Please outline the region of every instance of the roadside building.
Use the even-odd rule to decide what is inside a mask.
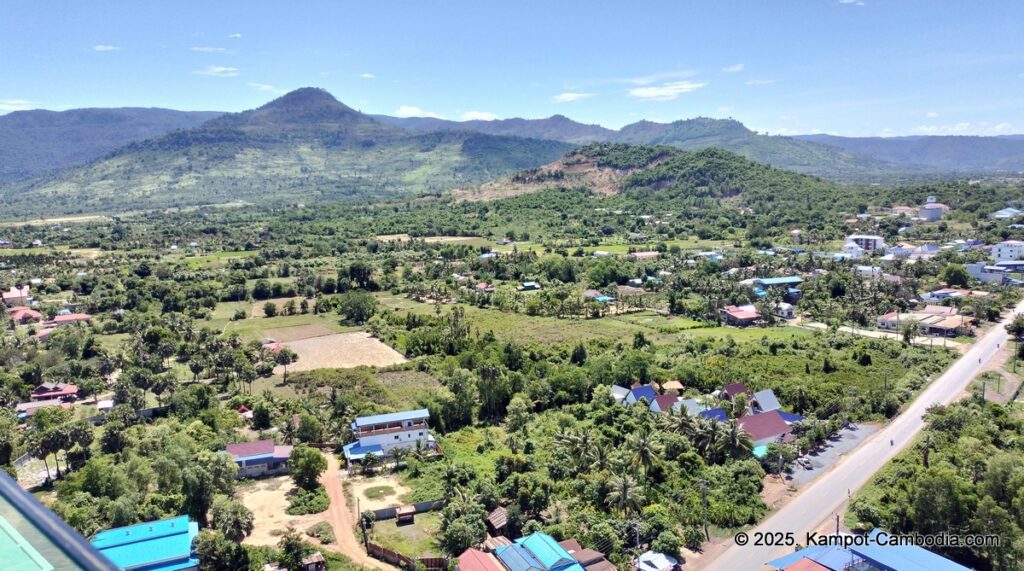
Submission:
[[[935,197],[929,197],[927,202],[919,208],[918,217],[923,221],[927,222],[940,220],[950,208],[950,207],[942,203],[935,201]]]
[[[1019,260],[1024,258],[1024,241],[1016,240],[1007,240],[994,245],[991,251],[991,255],[994,260],[998,262]]]
[[[199,569],[199,560],[194,551],[193,543],[199,532],[198,523],[191,521],[187,515],[108,530],[97,533],[91,543],[98,551],[104,555],[120,569],[147,571],[190,571]]]
[[[238,477],[255,477],[287,473],[289,469],[289,460],[293,447],[285,445],[276,445],[273,439],[260,440],[260,441],[231,444],[226,446],[225,452],[231,456],[238,467]]]
[[[55,399],[63,401],[72,401],[77,398],[79,391],[78,385],[64,383],[44,382],[33,390],[30,396],[31,400],[36,401],[42,401]]]
[[[790,426],[783,418],[777,409],[767,412],[743,416],[736,421],[750,436],[755,447],[764,446],[770,443],[783,441],[790,433]]]

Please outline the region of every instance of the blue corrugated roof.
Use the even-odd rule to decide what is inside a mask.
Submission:
[[[946,558],[920,547],[914,546],[902,546],[880,545],[876,543],[878,534],[887,532],[876,528],[869,535],[872,544],[865,546],[855,546],[850,550],[871,562],[884,567],[904,571],[969,571],[969,568],[958,564]]]
[[[828,546],[809,546],[794,552],[787,555],[770,561],[765,564],[776,569],[783,569],[805,557],[814,560],[819,555],[832,548]]]
[[[784,277],[760,278],[757,280],[760,284],[770,286],[781,285],[798,284],[803,282],[803,279],[798,276],[788,276]]]
[[[353,427],[360,427],[378,424],[394,422],[399,422],[407,420],[416,420],[429,418],[429,412],[426,408],[408,411],[375,415],[363,417],[356,417]]]
[[[499,547],[495,550],[495,554],[509,571],[546,571],[540,562],[522,546],[518,544],[514,544],[510,546]]]
[[[799,422],[805,420],[806,417],[798,414],[778,410],[777,412],[787,424],[791,424],[795,422]]]
[[[366,455],[371,454],[383,455],[382,447],[379,445],[372,445],[364,447],[357,442],[354,442],[343,446],[343,451],[346,459],[353,460],[362,460]]]
[[[711,419],[721,422],[724,422],[728,420],[728,416],[723,408],[715,408],[698,413],[702,418]]]
[[[550,536],[541,532],[536,532],[528,536],[520,539],[516,542],[527,548],[548,571],[582,571],[582,568],[569,553]]]
[[[145,523],[99,532],[91,543],[116,565],[123,569],[144,569],[148,571],[173,571],[198,566],[198,559],[192,555],[192,541],[198,534],[198,524],[189,520],[188,515]]]
[[[649,404],[656,398],[657,394],[650,385],[645,385],[631,389],[631,391],[634,398],[638,401],[642,398],[646,398]]]

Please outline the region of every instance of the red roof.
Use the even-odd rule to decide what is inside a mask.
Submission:
[[[759,318],[756,310],[746,309],[732,305],[723,308],[724,311],[735,319],[744,320],[750,320]]]
[[[463,552],[458,558],[458,571],[505,571],[493,556],[476,549],[470,548]]]
[[[262,347],[267,349],[275,354],[279,353],[283,350],[284,346],[283,344],[276,342],[270,342],[262,345]]]
[[[730,396],[734,396],[740,394],[749,394],[750,391],[746,385],[742,383],[731,383],[726,385],[723,389],[723,393],[724,393]]]
[[[49,385],[45,384],[39,386],[32,391],[32,399],[57,398],[76,395],[79,391],[78,387],[73,384],[61,384]]]
[[[754,441],[759,441],[784,435],[790,431],[789,427],[781,416],[777,411],[771,411],[769,412],[746,416],[737,421],[740,426],[749,434]]]
[[[9,316],[16,321],[22,321],[26,319],[37,320],[42,320],[42,314],[27,307],[19,306],[20,307],[15,307],[9,310]]]
[[[93,316],[83,313],[70,313],[72,314],[58,315],[51,320],[52,323],[59,325],[61,324],[72,323],[91,320]]]
[[[675,395],[659,395],[654,399],[654,403],[657,403],[659,409],[664,412],[670,410],[672,406],[678,401],[678,397]]]
[[[244,457],[273,454],[275,450],[275,444],[273,439],[260,440],[260,441],[231,444],[226,446],[226,452],[236,457]]]

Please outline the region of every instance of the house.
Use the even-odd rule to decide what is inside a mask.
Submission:
[[[489,283],[485,282],[481,282],[474,286],[474,290],[478,293],[485,293],[487,294],[495,292],[495,286]]]
[[[506,508],[499,506],[488,515],[487,522],[488,531],[493,535],[502,535],[507,525],[508,519],[508,514]]]
[[[45,382],[34,389],[29,398],[34,401],[39,401],[55,399],[68,401],[72,401],[76,399],[79,392],[77,385],[72,384]]]
[[[783,292],[783,300],[790,302],[795,302],[801,297],[801,290],[796,287],[804,281],[800,276],[784,276],[786,277],[762,278],[757,278],[753,280],[753,284],[755,292],[758,296],[763,297],[768,289],[781,289]]]
[[[225,452],[231,456],[238,467],[238,477],[257,477],[267,475],[286,473],[289,468],[288,463],[293,447],[284,445],[276,445],[273,439],[265,439],[260,441],[230,444],[226,446]]]
[[[942,203],[936,202],[934,197],[929,197],[927,202],[919,208],[918,214],[918,218],[923,221],[936,221],[942,218],[946,211],[950,210],[950,207]]]
[[[681,409],[685,410],[687,415],[692,416],[698,415],[703,410],[703,406],[698,403],[695,399],[681,399],[672,405],[673,410],[677,411]]]
[[[613,256],[611,252],[599,250],[594,250],[596,251],[592,252],[592,257],[597,258],[601,258]]]
[[[863,279],[874,280],[880,278],[883,272],[882,268],[877,266],[863,265],[857,265],[854,270],[855,275]]]
[[[846,237],[845,243],[854,243],[866,252],[885,250],[886,244],[883,237],[876,235],[855,234]]]
[[[750,391],[746,385],[742,383],[732,383],[725,385],[719,395],[720,398],[732,402],[736,396],[742,394],[749,395]]]
[[[456,571],[506,571],[500,563],[497,558],[493,555],[477,549],[471,548],[463,552],[457,559]]]
[[[781,405],[771,389],[767,389],[753,393],[752,402],[755,412],[768,412],[781,409]]]
[[[521,284],[517,289],[519,291],[534,291],[542,289],[542,286],[538,282],[534,281],[526,281]]]
[[[698,416],[702,418],[719,422],[727,422],[730,418],[723,408],[719,407],[702,411],[698,413]]]
[[[584,571],[583,566],[578,563],[567,550],[563,547],[550,536],[542,532],[536,532],[528,536],[518,539],[511,545],[497,548],[494,553],[498,560],[510,571]]]
[[[8,312],[8,317],[16,323],[22,325],[30,323],[38,323],[42,321],[43,315],[38,312],[26,307],[19,306],[10,309]]]
[[[119,568],[126,570],[163,571],[187,571],[199,569],[199,560],[193,549],[193,543],[199,532],[198,523],[191,521],[187,515],[139,524],[98,532],[91,542],[93,546]]]
[[[479,256],[479,260],[483,261],[495,259],[499,256],[497,252],[487,252],[485,253],[484,253]]]
[[[777,410],[744,416],[736,421],[750,436],[755,447],[781,441],[784,437],[790,433],[790,426],[783,418]]]
[[[625,400],[625,404],[634,404],[640,402],[641,399],[646,399],[646,403],[649,404],[655,401],[657,394],[651,385],[637,385],[631,389]]]
[[[903,242],[902,242],[892,246],[887,247],[885,251],[887,256],[890,255],[896,258],[906,258],[910,256],[914,249],[913,245]]]
[[[892,536],[886,532],[876,528],[860,541],[836,540],[834,545],[812,545],[808,546],[766,563],[771,569],[779,571],[877,571],[885,570],[908,571],[937,570],[948,571],[969,571],[967,568],[923,548],[912,544],[893,544],[890,540]],[[842,547],[838,544],[850,544],[849,548]]]
[[[645,260],[653,260],[659,258],[659,252],[655,251],[642,251],[640,252],[634,252],[629,254],[629,256],[636,260],[640,261]]]
[[[675,395],[659,395],[649,404],[649,411],[653,413],[666,413],[672,410],[674,406],[679,399],[679,397]]]
[[[846,242],[844,245],[840,253],[839,253],[832,257],[839,259],[853,259],[853,260],[862,258],[867,252],[864,248],[853,242]]]
[[[615,385],[610,386],[610,394],[617,404],[622,404],[627,398],[630,394],[630,389]]]
[[[638,556],[636,566],[638,571],[670,571],[679,568],[679,562],[675,557],[649,550]]]
[[[684,389],[683,385],[680,381],[676,380],[665,381],[661,386],[661,389],[667,392],[672,392],[677,395],[682,393]]]
[[[723,255],[717,252],[708,251],[696,253],[696,257],[708,260],[712,262],[718,262],[724,259]]]
[[[397,507],[395,512],[396,516],[396,525],[404,525],[411,524],[415,522],[416,507],[412,505],[402,505]]]
[[[300,569],[302,571],[326,571],[327,567],[325,559],[321,552],[316,552],[303,558]],[[263,571],[287,571],[276,563],[268,563],[263,566]]]
[[[1008,207],[995,212],[990,217],[997,220],[1012,220],[1024,216],[1024,211],[1012,207]]]
[[[644,280],[643,280],[639,278],[632,278],[628,280],[627,281],[627,285],[634,287],[642,287],[644,284]]]
[[[792,304],[785,302],[777,302],[772,308],[772,314],[777,317],[784,319],[791,319],[795,318],[795,309]]]
[[[35,401],[24,403],[20,403],[15,406],[15,413],[20,419],[34,415],[36,411],[44,408],[53,407],[71,408],[71,404],[65,401],[58,399],[47,399],[49,400]]]
[[[362,417],[357,417],[350,425],[355,441],[342,447],[350,467],[353,461],[361,460],[369,454],[389,456],[391,451],[397,448],[408,450],[418,449],[435,450],[436,442],[429,430],[429,411],[424,409],[406,411]]]
[[[236,410],[237,414],[244,419],[248,420],[252,419],[254,415],[253,411],[244,405],[240,405]]]
[[[31,298],[30,293],[30,286],[25,285],[20,287],[16,286],[12,286],[10,290],[2,293],[3,303],[9,307],[20,306],[27,306]]]
[[[919,210],[912,207],[906,206],[894,206],[890,211],[892,215],[898,217],[898,216],[911,217],[915,216]]]
[[[571,538],[558,543],[564,549],[587,571],[616,571],[616,567],[607,560],[604,554],[596,550],[592,549],[583,548],[577,540]]]
[[[1024,258],[1024,241],[1016,240],[1007,240],[994,245],[991,251],[991,255],[994,260],[998,262],[1003,261],[1012,261]]]
[[[927,306],[925,309],[906,313],[898,312],[891,312],[876,318],[876,326],[880,329],[902,333],[900,330],[901,324],[910,321],[916,321],[919,327],[921,335],[936,335],[948,337],[973,334],[974,318],[958,315],[955,307]]]
[[[1012,278],[1011,268],[1003,265],[991,265],[984,263],[972,263],[965,266],[966,270],[971,277],[984,283],[993,283],[1003,285],[1016,285],[1016,279]]]
[[[587,288],[589,289],[584,290],[582,294],[582,298],[586,300],[587,299],[595,299],[603,295],[599,290],[591,288]]]
[[[758,312],[754,306],[749,304],[741,306],[730,305],[719,309],[719,315],[721,320],[728,325],[737,326],[748,326],[754,324],[759,318]]]

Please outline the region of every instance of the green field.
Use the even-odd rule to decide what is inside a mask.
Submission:
[[[433,556],[440,554],[441,550],[436,541],[441,527],[441,514],[438,510],[433,512],[416,514],[414,524],[397,525],[394,519],[375,522],[372,531],[372,539],[384,547],[398,552],[410,557]]]
[[[340,323],[338,316],[333,314],[314,314],[310,313],[286,316],[278,316],[270,318],[252,318],[236,321],[231,321],[227,319],[213,319],[208,323],[213,327],[221,329],[224,334],[236,333],[242,337],[249,339],[262,339],[266,337],[266,330],[317,324],[321,325],[337,333],[360,331],[360,327],[347,326]]]

